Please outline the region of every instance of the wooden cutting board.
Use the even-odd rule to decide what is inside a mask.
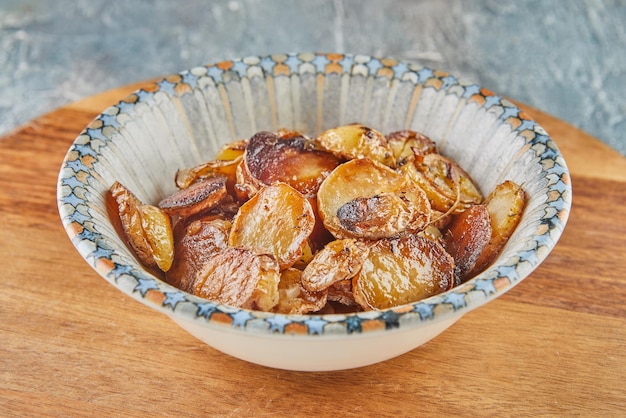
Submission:
[[[469,314],[433,341],[401,357],[361,369],[321,373],[292,372],[265,368],[226,356],[197,341],[167,318],[130,299],[103,280],[81,259],[63,230],[56,208],[56,181],[62,158],[75,137],[98,113],[145,83],[116,89],[70,105],[40,117],[0,139],[0,255],[2,259],[0,317],[0,416],[56,415],[65,416],[231,415],[236,416],[401,416],[488,415],[497,416],[574,415],[619,416],[626,412],[626,159],[591,136],[549,115],[522,105],[552,136],[562,151],[570,169],[573,186],[573,206],[568,225],[555,250],[531,276],[501,298]]]

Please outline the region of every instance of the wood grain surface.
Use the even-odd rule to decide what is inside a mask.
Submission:
[[[592,137],[542,112],[523,106],[549,133],[562,150],[572,174],[573,208],[563,236],[551,255],[530,277],[502,297],[466,315],[443,334],[418,349],[389,361],[360,369],[320,373],[292,372],[266,368],[229,357],[197,341],[167,318],[134,301],[100,278],[74,249],[62,227],[56,207],[56,181],[62,160],[73,139],[96,114],[140,86],[133,84],[73,104],[40,117],[0,139],[0,255],[2,259],[0,302],[0,416],[319,416],[623,416],[626,410],[626,190],[626,159]]]

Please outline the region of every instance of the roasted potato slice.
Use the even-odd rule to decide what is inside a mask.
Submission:
[[[443,235],[444,247],[453,258],[455,262],[455,276],[457,285],[465,281],[469,278],[468,274],[473,270],[479,257],[489,242],[492,234],[489,213],[485,205],[473,205],[463,212],[454,216],[446,231]]]
[[[237,167],[244,157],[240,156],[230,160],[212,160],[191,168],[178,170],[175,176],[175,184],[181,189],[187,188],[197,182],[213,177],[225,177],[228,190],[232,190],[237,180],[236,175]]]
[[[342,158],[350,160],[360,158],[368,158],[395,169],[396,164],[393,152],[389,145],[386,137],[381,133],[373,129],[363,125],[357,124],[351,124],[330,129],[322,133],[317,139],[323,148]]]
[[[192,293],[194,282],[199,271],[210,257],[217,252],[227,248],[231,222],[210,217],[197,219],[192,221],[179,221],[174,228],[174,260],[171,268],[166,274],[166,279],[168,283],[182,290]]]
[[[405,164],[401,169],[424,190],[430,201],[433,209],[445,213],[451,211],[459,213],[466,209],[469,205],[481,203],[483,199],[482,195],[470,176],[454,161],[440,154],[431,153],[424,155],[415,155],[414,164]]]
[[[319,291],[327,289],[336,282],[350,279],[357,274],[369,252],[369,248],[367,244],[361,242],[353,239],[342,239],[333,241],[327,244],[322,250],[318,252],[304,270],[302,276],[302,284],[304,288],[310,291]]]
[[[218,152],[214,160],[223,161],[231,161],[239,159],[244,156],[243,155],[249,141],[243,138],[242,140],[234,141],[227,144],[222,147]]]
[[[305,314],[319,311],[325,306],[327,299],[327,291],[313,292],[309,291],[302,286],[301,279],[302,272],[294,268],[287,268],[281,272],[280,281],[278,285],[279,299],[278,304],[274,307],[273,312],[285,314]]]
[[[406,235],[398,238],[382,239],[374,243],[360,271],[353,279],[353,291],[356,302],[365,310],[384,309],[420,300],[448,290],[454,285],[454,261],[441,245],[428,239],[414,235]]]
[[[261,188],[258,193],[240,207],[239,211],[234,220],[229,239],[229,246],[234,247],[244,247],[260,254],[272,254],[279,263],[281,270],[291,266],[303,256],[303,248],[313,230],[315,221],[313,210],[308,200],[300,193],[289,185],[282,183],[272,185]]]
[[[521,186],[511,181],[507,180],[495,187],[493,191],[487,196],[484,203],[489,214],[491,229],[491,234],[489,242],[480,255],[473,270],[470,274],[475,275],[482,271],[495,260],[521,220],[526,203],[526,195]]]
[[[172,265],[174,253],[174,243],[173,234],[170,217],[159,208],[151,205],[143,205],[139,207],[141,214],[141,222],[145,238],[150,246],[152,255],[157,267],[164,272],[168,271]]]
[[[353,280],[349,279],[334,282],[328,289],[328,301],[332,302],[336,302],[346,307],[350,307],[351,311],[356,311],[361,310],[361,308],[354,299],[354,295],[352,289],[352,281]],[[341,311],[343,312],[347,312],[347,308]]]
[[[271,132],[259,132],[251,138],[244,154],[244,162],[240,176],[241,183],[250,182],[252,187],[259,188],[263,185],[270,185],[280,182],[288,184],[306,196],[314,196],[325,177],[341,162],[339,158],[329,152],[323,150],[313,141],[295,133],[290,133],[282,138]]]
[[[387,135],[388,143],[393,153],[398,166],[404,165],[407,161],[412,161],[415,155],[425,155],[431,153],[439,153],[435,142],[425,135],[411,130],[403,130],[394,132]]]
[[[240,308],[270,311],[278,302],[279,298],[278,285],[280,278],[278,264],[272,256],[261,254],[256,254],[249,250],[242,248],[227,248],[212,255],[197,273],[193,287],[193,293],[198,296],[216,302]]]
[[[424,192],[406,176],[368,158],[362,158],[349,161],[339,166],[324,180],[318,192],[318,212],[325,226],[336,238],[356,238],[375,239],[394,236],[405,231],[417,231],[423,229],[430,221],[430,205]]]
[[[226,183],[227,179],[223,176],[216,176],[207,178],[192,184],[188,187],[177,191],[161,200],[158,205],[163,211],[172,216],[188,217],[210,209],[216,207],[227,195]]]
[[[110,188],[109,191],[117,206],[117,210],[124,235],[129,246],[141,263],[147,267],[152,268],[156,266],[156,261],[153,255],[150,243],[144,232],[142,221],[142,217],[140,207],[144,205],[133,193],[120,183],[116,181]]]

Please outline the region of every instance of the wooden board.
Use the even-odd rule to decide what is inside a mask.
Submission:
[[[320,416],[397,416],[490,415],[495,416],[574,415],[619,416],[626,411],[626,217],[626,159],[592,137],[544,113],[522,106],[548,131],[560,147],[571,170],[573,186],[573,207],[568,225],[554,252],[530,277],[501,298],[465,316],[445,333],[418,349],[387,362],[355,370],[321,373],[291,372],[266,368],[231,358],[197,341],[167,318],[130,299],[100,278],[77,254],[63,230],[56,208],[56,181],[62,158],[73,139],[96,114],[140,86],[135,84],[80,101],[43,116],[0,139],[0,253],[3,263],[0,315],[0,416],[54,415],[59,416],[233,415]]]

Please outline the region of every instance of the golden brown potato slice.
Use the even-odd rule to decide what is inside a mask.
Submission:
[[[488,196],[485,200],[485,205],[490,217],[491,235],[489,242],[476,262],[476,266],[470,274],[475,275],[482,271],[495,260],[521,220],[526,203],[526,197],[525,193],[521,187],[515,183],[507,180],[497,186]]]
[[[223,146],[217,154],[214,160],[230,161],[240,159],[243,155],[249,141],[244,139],[242,140],[234,141],[227,144]]]
[[[394,236],[405,231],[417,231],[423,229],[430,220],[430,205],[424,192],[406,176],[368,158],[362,158],[349,161],[339,166],[324,180],[318,192],[318,210],[325,226],[336,238],[356,238],[375,239]]]
[[[364,125],[356,124],[351,124],[330,129],[322,133],[317,139],[323,148],[342,158],[349,160],[359,158],[368,158],[390,167],[394,168],[396,164],[392,149],[390,148],[386,137],[381,133]]]
[[[272,254],[279,263],[281,270],[291,266],[303,256],[303,248],[313,230],[315,221],[313,210],[309,202],[301,193],[284,183],[261,187],[258,193],[240,207],[239,211],[234,220],[228,243],[232,247],[244,247],[260,254]]]
[[[198,272],[193,287],[193,294],[215,302],[237,307],[265,311],[270,311],[278,302],[279,298],[278,285],[280,278],[278,264],[274,258],[268,255],[254,253],[249,250],[241,248],[227,248],[212,255]]]
[[[327,299],[327,291],[311,292],[304,288],[301,283],[301,278],[302,272],[294,268],[288,268],[281,272],[280,281],[278,286],[279,298],[278,304],[274,307],[273,312],[284,314],[305,314],[319,311],[325,306]]]
[[[271,185],[279,182],[288,184],[306,196],[314,196],[322,181],[340,162],[339,158],[328,152],[323,150],[314,142],[296,133],[290,133],[282,138],[271,132],[259,132],[251,138],[244,154],[244,163],[241,168],[242,172],[239,176],[240,184],[251,183],[251,189],[257,189],[264,185]]]
[[[363,309],[357,303],[354,298],[354,295],[352,289],[352,279],[346,279],[333,283],[328,289],[328,301],[336,302],[347,307],[351,307],[350,311],[358,311]],[[348,312],[348,308],[340,310],[343,312]]]
[[[426,193],[431,203],[432,208],[445,214],[451,210],[459,214],[470,205],[481,203],[482,195],[470,176],[454,161],[442,155],[432,153],[424,155],[415,155],[414,164],[406,164],[402,167],[402,171],[408,174]]]
[[[226,181],[226,177],[222,176],[217,176],[204,179],[194,183],[188,187],[177,191],[161,200],[158,205],[163,211],[172,216],[188,217],[210,209],[215,207],[227,196]]]
[[[380,240],[373,244],[368,255],[360,271],[353,279],[353,291],[355,299],[365,310],[378,309],[384,309],[420,300],[448,290],[454,285],[454,261],[442,246],[428,239],[414,235],[406,235],[399,238],[385,239]]]
[[[117,209],[123,232],[129,246],[133,251],[141,263],[148,267],[156,267],[156,262],[152,253],[152,248],[144,232],[141,216],[140,208],[143,204],[139,200],[133,193],[120,183],[116,181],[109,189],[110,193],[117,205]]]
[[[209,161],[192,168],[178,170],[175,176],[175,183],[180,189],[184,189],[197,182],[213,177],[225,177],[228,190],[232,190],[236,182],[236,169],[244,157],[240,156],[230,160],[215,160]]]
[[[479,257],[489,242],[491,235],[491,227],[489,214],[486,205],[473,205],[463,212],[454,216],[446,231],[443,236],[444,247],[453,258],[455,262],[455,273],[457,285],[465,281],[469,278],[469,274],[474,268]]]
[[[351,239],[334,240],[327,244],[322,250],[318,252],[304,270],[302,276],[302,283],[303,287],[310,291],[320,291],[328,288],[335,283],[339,281],[350,279],[357,274],[369,252],[369,248],[367,244]]]
[[[174,241],[170,217],[160,209],[151,205],[143,205],[139,207],[141,214],[141,220],[145,238],[150,246],[152,255],[156,264],[162,272],[167,272],[172,265],[174,253]]]
[[[398,166],[404,165],[407,161],[411,161],[415,155],[425,155],[431,153],[438,153],[436,143],[434,142],[427,136],[417,132],[409,130],[398,131],[394,132],[387,135],[389,145],[392,150]]]
[[[224,220],[208,218],[191,221],[179,221],[174,228],[174,260],[171,268],[166,274],[166,282],[187,292],[193,292],[193,285],[198,272],[209,258],[215,253],[227,248],[228,238],[230,232],[231,222]]]

